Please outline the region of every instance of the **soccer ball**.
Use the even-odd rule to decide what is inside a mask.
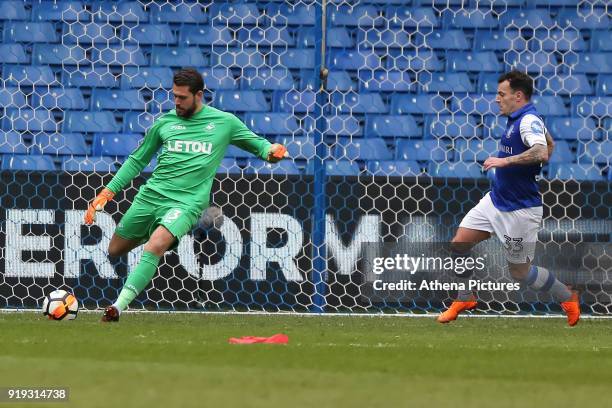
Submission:
[[[76,297],[72,294],[64,290],[55,290],[44,298],[42,310],[43,314],[52,320],[71,320],[76,318],[77,316],[79,306]]]

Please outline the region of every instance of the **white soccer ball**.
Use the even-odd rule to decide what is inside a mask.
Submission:
[[[52,320],[71,320],[76,318],[79,308],[77,299],[74,295],[64,290],[55,290],[46,296],[43,302],[42,313]]]

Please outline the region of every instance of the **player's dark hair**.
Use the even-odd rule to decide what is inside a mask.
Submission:
[[[174,73],[173,83],[178,86],[188,86],[191,93],[195,95],[199,91],[203,91],[204,87],[204,82],[201,74],[194,68],[184,68]]]
[[[515,70],[504,74],[502,74],[498,79],[498,84],[507,80],[509,82],[510,88],[514,91],[522,91],[528,101],[530,99],[533,93],[533,80],[530,76],[523,72]]]

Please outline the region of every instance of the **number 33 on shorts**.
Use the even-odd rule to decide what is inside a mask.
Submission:
[[[166,213],[162,219],[162,222],[171,224],[175,221],[180,217],[182,213],[182,209],[171,209],[166,212]]]

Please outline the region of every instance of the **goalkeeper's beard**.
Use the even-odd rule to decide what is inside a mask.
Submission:
[[[192,105],[188,108],[176,108],[176,112],[178,116],[185,118],[187,118],[191,117],[194,113],[197,107],[197,105],[195,101],[194,101]]]

